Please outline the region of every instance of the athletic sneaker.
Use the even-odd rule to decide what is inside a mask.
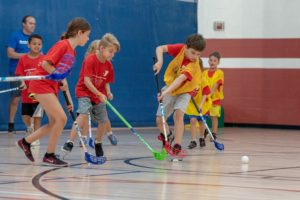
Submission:
[[[50,166],[57,166],[59,167],[68,166],[68,163],[65,162],[61,160],[53,153],[47,155],[47,153],[46,153],[43,159],[43,163]]]
[[[31,145],[27,143],[26,145],[25,140],[25,138],[22,139],[21,139],[17,142],[17,146],[23,151],[28,159],[32,162],[34,162],[34,158],[31,151],[30,146]]]
[[[196,141],[191,141],[188,147],[190,149],[192,149],[196,147],[197,145]]]
[[[216,133],[212,133],[213,136],[216,141],[217,137]],[[210,141],[213,142],[213,140],[214,139],[210,138]]]
[[[167,139],[170,145],[171,145],[174,140],[174,136],[172,132],[170,131],[171,132],[167,135]],[[163,145],[165,145],[165,138],[163,133],[160,133],[159,137],[158,135],[158,140],[162,141]]]
[[[95,153],[97,157],[103,156],[104,154],[102,147],[102,143],[96,143],[96,139],[94,143],[95,149]]]
[[[204,138],[205,140],[208,134],[209,134],[207,129],[205,129],[204,134]]]
[[[173,147],[173,154],[177,155],[180,154],[180,153],[182,149],[181,145],[179,144],[175,144]]]
[[[72,151],[73,146],[74,146],[72,141],[68,140],[63,146],[61,149],[63,151],[69,153]]]
[[[88,141],[87,136],[82,136],[82,139],[84,143],[84,145],[87,145]],[[81,144],[81,140],[79,140],[79,146],[82,147],[83,147],[82,142]]]
[[[8,134],[16,134],[16,132],[14,128],[14,123],[8,123]]]
[[[199,138],[199,141],[200,147],[205,147],[206,146],[205,141],[205,139],[203,138]]]
[[[112,134],[107,135],[108,138],[112,146],[113,144],[114,146],[117,145],[117,141],[118,143],[116,136],[115,135],[111,133]]]

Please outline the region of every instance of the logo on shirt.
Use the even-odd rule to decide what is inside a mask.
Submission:
[[[106,77],[108,75],[109,71],[107,70],[104,71],[102,76]]]
[[[19,44],[26,45],[28,44],[28,41],[26,40],[19,40]]]

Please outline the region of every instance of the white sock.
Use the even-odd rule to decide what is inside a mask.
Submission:
[[[112,131],[108,132],[106,132],[107,136],[111,135],[112,133]]]

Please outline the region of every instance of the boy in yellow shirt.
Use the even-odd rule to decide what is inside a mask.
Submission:
[[[203,77],[208,80],[209,86],[211,88],[211,92],[212,106],[210,110],[210,115],[212,122],[212,133],[215,139],[216,137],[217,139],[218,125],[218,119],[221,115],[221,102],[224,98],[223,90],[224,80],[224,75],[223,71],[217,68],[220,62],[221,56],[219,52],[214,52],[209,55],[209,66],[211,67],[203,72]]]
[[[190,121],[190,130],[192,139],[188,147],[190,149],[197,147],[196,136],[197,138],[197,123],[199,123],[199,131],[200,135],[199,142],[199,146],[202,147],[206,146],[205,142],[204,137],[205,130],[206,128],[202,119],[199,115],[197,109],[192,101],[190,101],[186,110],[186,114],[189,115]],[[201,83],[199,86],[199,89],[196,95],[193,97],[205,120],[208,118],[210,109],[212,104],[210,96],[210,89],[209,87],[208,80],[202,76],[198,76],[200,77],[194,77],[199,79]],[[200,60],[200,66],[202,72],[203,70],[203,65],[201,59]]]
[[[199,79],[195,78],[196,77],[201,76],[201,72],[199,64],[199,58],[206,45],[206,42],[202,35],[194,34],[189,36],[185,44],[177,44],[161,45],[156,48],[156,53],[157,61],[153,67],[155,74],[158,74],[162,67],[163,63],[163,53],[166,52],[174,58],[169,64],[164,75],[164,81],[167,85],[162,90],[161,94],[157,96],[158,101],[162,100],[165,110],[165,115],[167,119],[174,111],[174,127],[175,135],[174,140],[173,153],[177,155],[181,153],[181,145],[184,129],[184,114],[191,97],[191,93],[199,86]],[[156,122],[161,134],[163,140],[164,140],[163,133],[163,123],[159,106],[156,115]],[[167,125],[167,132],[169,132],[169,128]]]

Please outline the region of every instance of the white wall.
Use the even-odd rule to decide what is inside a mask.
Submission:
[[[198,0],[198,32],[202,34],[207,38],[300,38],[300,0]],[[225,21],[225,31],[221,32],[217,32],[213,30],[213,21]]]

